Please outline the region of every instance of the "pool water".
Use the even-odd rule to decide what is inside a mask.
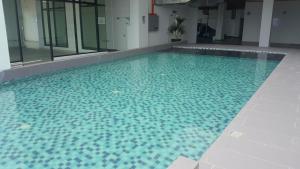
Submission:
[[[158,52],[125,59],[113,62],[66,70],[61,72],[33,77],[0,85],[0,168],[7,169],[138,169],[166,169],[178,156],[185,156],[192,159],[197,160],[216,139],[277,65],[280,61],[237,57],[205,56],[187,53],[167,52]]]

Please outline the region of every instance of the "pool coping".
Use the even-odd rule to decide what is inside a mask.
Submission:
[[[199,169],[291,169],[296,169],[300,168],[300,163],[299,159],[300,155],[300,85],[300,50],[296,49],[278,48],[262,48],[250,46],[218,45],[199,45],[187,44],[176,47],[191,49],[229,50],[251,52],[258,52],[265,53],[267,52],[285,54],[283,59],[266,80],[237,115],[216,141],[208,149],[204,154],[199,161]]]
[[[93,53],[77,55],[70,56],[57,58],[53,61],[49,61],[20,66],[15,66],[10,69],[6,70],[0,72],[0,83],[10,81],[21,79],[32,76],[55,72],[70,68],[82,67],[83,66],[108,62],[116,60],[121,59],[135,55],[143,54],[157,51],[172,48],[172,46],[186,43],[186,40],[181,42],[176,42],[148,47],[115,52],[103,53]]]

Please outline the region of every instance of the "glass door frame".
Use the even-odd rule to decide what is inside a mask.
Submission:
[[[68,56],[72,55],[76,55],[88,53],[94,53],[106,51],[116,51],[108,48],[100,48],[100,35],[98,19],[99,15],[99,6],[106,7],[107,4],[99,4],[100,0],[93,0],[93,2],[87,2],[83,0],[39,0],[40,5],[39,9],[38,9],[41,15],[41,21],[43,37],[42,37],[44,44],[50,47],[50,58],[52,62],[55,57]],[[56,2],[72,3],[72,14],[73,18],[74,28],[74,32],[76,52],[69,54],[54,56],[53,47],[54,49],[52,30],[52,24],[50,16],[51,16],[51,11],[50,3]],[[93,6],[95,13],[95,22],[96,32],[97,50],[90,52],[80,52],[79,49],[78,36],[81,36],[82,36],[82,19],[85,19],[81,16],[80,9],[80,4],[88,4]],[[22,30],[20,21],[21,12],[19,8],[21,4],[20,0],[12,0],[15,4],[14,3],[15,8],[14,11],[16,15],[17,32],[16,32],[18,39],[18,48],[20,55],[20,59],[10,62],[15,63],[20,62],[24,63],[24,55],[22,39]],[[48,27],[49,37],[49,42],[47,45],[45,33],[47,33],[45,30],[46,25]],[[46,11],[47,25],[44,24],[45,20],[44,16],[45,8],[42,3],[46,3]],[[76,5],[79,4],[79,11],[77,11]],[[77,12],[79,12],[79,21],[77,16]],[[105,18],[108,16],[105,14]],[[80,35],[79,35],[78,31],[80,31]],[[66,4],[63,6],[66,7]],[[83,40],[81,37],[81,41]],[[80,22],[79,25],[78,21]],[[69,40],[68,45],[69,47]],[[80,25],[79,29],[78,28]]]
[[[88,49],[90,48],[85,48],[84,43],[83,33],[83,29],[82,20],[83,20],[82,13],[81,5],[83,4],[90,5],[93,7],[94,7],[95,16],[95,20],[96,36],[96,48],[97,52],[102,52],[107,50],[109,49],[104,50],[100,48],[100,39],[99,35],[100,35],[99,29],[99,25],[98,21],[99,15],[98,7],[100,6],[102,7],[106,7],[106,3],[105,5],[97,3],[99,2],[99,0],[95,0],[92,2],[84,2],[84,0],[80,0],[78,1],[79,5],[80,23],[81,40],[82,48],[84,49]],[[95,53],[93,52],[87,52],[90,53]],[[95,50],[94,48],[93,50]]]
[[[51,41],[50,40],[51,59],[52,61],[56,57],[68,56],[76,54],[79,55],[79,54],[94,53],[106,51],[110,51],[111,50],[107,48],[103,49],[100,48],[100,39],[99,35],[100,35],[99,31],[98,16],[98,7],[101,6],[105,8],[106,4],[101,4],[97,3],[101,0],[95,0],[92,2],[86,2],[83,0],[44,0],[49,5],[47,5],[49,9],[47,9],[48,21],[48,29],[50,34],[51,32],[51,21],[49,17],[50,15],[50,11],[49,3],[52,1],[63,2],[68,3],[72,3],[73,13],[74,32],[76,51],[76,53],[56,56],[53,55],[53,48],[52,35],[48,37]],[[78,34],[77,15],[76,4],[78,4],[79,5],[79,15],[81,43],[81,47],[84,48],[83,44],[83,36],[82,21],[81,8],[80,6],[82,4],[93,5],[95,13],[95,19],[96,35],[97,49],[94,50],[96,51],[86,52],[81,52],[79,51]],[[43,32],[44,38],[45,36],[45,32],[44,23],[43,25]],[[42,4],[43,0],[39,0],[41,1],[41,10],[44,10],[43,9]],[[41,11],[41,12],[43,16],[43,11]],[[44,39],[45,42],[45,38]]]
[[[69,47],[68,34],[67,24],[66,26],[65,24],[65,33],[66,31],[65,37],[67,41],[66,40],[66,45],[58,45],[57,32],[57,28],[56,17],[55,13],[58,8],[55,6],[55,2],[63,2],[64,6],[59,8],[64,8],[65,15],[64,16],[65,21],[67,21],[66,12],[66,5],[64,1],[52,0],[52,8],[49,7],[51,6],[45,8],[43,5],[43,1],[42,0],[40,1],[41,7],[41,12],[43,35],[44,35],[43,40],[44,38],[44,45],[46,46],[50,46],[50,43],[47,43],[46,37],[45,35],[46,33],[45,28],[44,15],[44,11],[46,11],[47,13],[47,17],[48,19],[48,10],[52,11],[53,19],[53,25],[55,37],[55,47]],[[46,25],[48,25],[48,30],[49,34],[50,28],[52,29],[51,24],[49,28],[49,24]],[[49,35],[49,39],[50,41],[50,37]],[[51,17],[51,12],[50,15]],[[53,38],[52,41],[53,43]],[[51,19],[50,22],[51,23]],[[47,22],[49,23],[49,21]],[[50,1],[49,2],[50,4]],[[52,32],[51,33],[52,35]]]
[[[14,6],[15,10],[14,8],[15,12],[14,10],[16,17],[16,23],[18,42],[18,47],[20,56],[20,60],[12,61],[11,63],[25,62],[24,61],[24,59],[22,45],[22,37],[21,33],[20,18],[19,6],[19,2],[18,0],[14,0]]]

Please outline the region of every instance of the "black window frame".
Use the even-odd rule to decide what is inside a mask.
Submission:
[[[55,47],[63,47],[67,48],[69,47],[68,34],[67,23],[66,8],[66,4],[64,4],[68,1],[52,0],[47,0],[46,3],[48,3],[52,2],[52,9],[50,6],[48,10],[48,7],[44,8],[43,4],[43,0],[40,0],[41,5],[42,25],[43,33],[44,45],[46,46],[50,46],[50,41],[49,43],[47,43],[46,36],[44,15],[44,11],[46,11],[47,15],[53,15],[53,24],[55,40],[55,44],[52,43],[52,46]],[[64,14],[66,25],[65,24],[66,37],[65,37],[67,41],[66,40],[66,45],[59,45],[57,37],[57,28],[55,12],[56,9],[64,9]],[[63,7],[55,8],[55,2],[64,2],[63,5]],[[48,20],[48,33],[50,34],[50,30],[52,31],[51,19],[50,22]],[[50,40],[50,38],[54,38],[49,36],[49,42]],[[49,14],[48,12],[49,9]],[[50,27],[51,29],[49,29]],[[51,31],[51,35],[52,33]],[[50,23],[50,26],[49,24]]]

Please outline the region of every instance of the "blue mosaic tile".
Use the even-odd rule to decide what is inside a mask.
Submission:
[[[167,52],[162,52],[134,57],[114,62],[67,70],[61,72],[39,76],[0,85],[0,168],[7,169],[94,169],[166,169],[177,157],[182,155],[195,160],[199,159],[204,152],[215,140],[276,66],[279,61],[270,61],[247,58],[207,56]]]

